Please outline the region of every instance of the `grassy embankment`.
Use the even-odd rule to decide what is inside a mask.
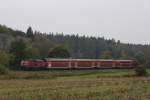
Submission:
[[[133,77],[134,73],[131,69],[130,71],[126,70],[117,70],[113,71],[112,70],[108,71],[47,71],[41,72],[43,71],[35,72],[11,72],[7,75],[0,76],[0,100],[4,99],[7,100],[17,100],[15,99],[24,100],[56,100],[107,100],[137,100],[141,100],[141,99],[145,100],[149,100],[150,98],[150,78],[149,76],[145,77]],[[12,80],[7,80],[10,79]]]

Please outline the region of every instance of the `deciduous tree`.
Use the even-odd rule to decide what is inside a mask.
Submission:
[[[25,51],[27,47],[26,44],[23,39],[18,39],[16,40],[11,43],[10,52],[11,53],[15,56],[15,59],[13,63],[14,65],[19,66],[21,61],[22,60],[26,58]]]
[[[60,45],[58,46],[57,46],[50,51],[48,57],[53,58],[69,58],[70,56],[70,54],[68,50],[65,46],[61,45]]]

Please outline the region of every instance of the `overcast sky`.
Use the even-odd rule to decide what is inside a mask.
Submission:
[[[145,44],[150,43],[150,0],[0,0],[0,24],[4,24],[12,28],[21,30],[26,31],[29,25],[30,27],[31,25],[34,30],[38,30],[42,32],[63,32],[67,34],[80,33],[78,34],[84,35],[82,34],[93,36],[103,36],[107,38],[114,38],[117,40],[121,40],[122,42],[137,43],[141,43]]]

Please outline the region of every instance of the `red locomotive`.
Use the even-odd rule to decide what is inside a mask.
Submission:
[[[102,69],[126,69],[135,68],[137,66],[137,62],[133,60],[112,60],[96,59],[44,59],[42,60],[25,60],[21,62],[21,64],[22,68],[31,69],[36,69],[40,68],[45,69],[95,69],[93,68]]]

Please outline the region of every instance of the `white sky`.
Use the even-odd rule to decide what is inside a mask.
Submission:
[[[140,43],[145,44],[150,43],[150,0],[0,0],[0,24],[4,24],[12,28],[21,30],[25,31],[29,27],[27,26],[32,26],[32,28],[38,30],[42,32],[63,32],[69,34],[78,33],[84,35],[82,34],[93,36],[103,36],[107,38],[114,38],[123,42],[136,43]]]

